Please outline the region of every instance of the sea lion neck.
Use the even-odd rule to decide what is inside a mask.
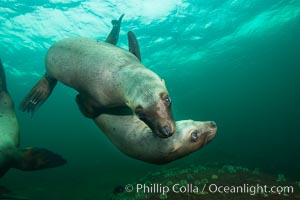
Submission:
[[[167,91],[167,90],[161,79],[155,73],[150,70],[146,69],[143,65],[142,68],[140,63],[136,63],[129,66],[124,67],[119,73],[123,74],[119,80],[121,84],[121,82],[126,82],[127,84],[120,85],[123,95],[126,99],[127,105],[133,109],[141,104],[142,101],[144,105],[149,105],[150,102],[157,102],[152,100],[159,98],[159,94],[163,91]],[[155,88],[155,90],[152,89]]]

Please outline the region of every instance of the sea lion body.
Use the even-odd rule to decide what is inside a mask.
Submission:
[[[67,162],[60,156],[46,149],[34,147],[29,147],[20,149],[19,146],[20,142],[19,137],[19,127],[17,119],[15,114],[13,102],[9,94],[7,89],[4,68],[0,59],[0,178],[11,168],[16,168],[25,171],[37,170],[47,168],[61,166]],[[0,193],[0,199],[2,197]]]
[[[19,146],[19,128],[13,106],[13,103],[10,96],[7,92],[3,91],[1,92],[0,93],[0,133],[1,137],[0,144],[0,149],[2,149],[15,148]]]
[[[143,78],[149,78],[146,80],[155,85],[158,91],[166,91],[164,84],[154,84],[161,81],[157,75],[144,67],[134,55],[111,44],[85,38],[67,38],[53,45],[49,50],[46,57],[46,72],[49,76],[54,77],[59,81],[75,89],[81,94],[89,98],[90,103],[96,107],[114,107],[115,105],[126,106],[127,96],[139,96],[136,94],[129,94],[133,91],[133,87],[137,87],[137,83],[143,82],[146,84],[144,80],[139,80],[139,74],[143,73]],[[133,80],[137,81],[135,84]]]
[[[0,117],[0,171],[0,177],[9,169],[9,165],[13,152],[15,148],[19,147],[19,128],[18,124],[14,110],[14,107],[13,102],[8,92],[6,87],[6,83],[4,71],[1,61],[0,62]]]
[[[117,148],[122,152],[130,157],[147,162],[157,164],[164,164],[176,160],[193,152],[202,147],[214,138],[217,130],[216,124],[210,121],[204,122],[189,120],[176,121],[176,132],[172,137],[166,138],[160,138],[149,129],[146,124],[139,120],[137,117],[128,115],[116,115],[102,114],[93,120],[96,124]]]
[[[138,58],[130,52],[105,42],[101,42],[86,38],[79,37],[63,39],[51,46],[46,55],[46,74],[23,101],[20,108],[24,111],[33,111],[47,99],[55,85],[57,80],[77,90],[79,94],[76,98],[77,104],[84,115],[93,119],[110,108],[127,106],[136,114],[157,134],[161,137],[170,137],[175,131],[175,125],[171,111],[171,101],[167,89],[163,80],[156,74],[142,65]]]

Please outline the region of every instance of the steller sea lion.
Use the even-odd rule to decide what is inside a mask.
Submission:
[[[42,169],[56,167],[61,166],[67,162],[60,156],[46,149],[34,147],[19,148],[19,128],[16,116],[14,110],[13,102],[7,90],[4,68],[0,59],[0,139],[0,177],[2,177],[10,168],[14,168],[25,171],[39,170]]]
[[[212,121],[204,122],[189,120],[176,121],[176,132],[172,137],[166,138],[160,138],[149,129],[146,124],[139,120],[136,116],[130,115],[102,114],[93,120],[96,124],[115,146],[122,152],[130,157],[147,162],[155,164],[164,164],[173,161],[191,153],[201,148],[215,137],[217,129],[216,123]]]
[[[180,158],[193,152],[202,147],[209,142],[215,137],[217,129],[216,123],[211,121],[207,122],[203,122],[188,120],[176,121],[176,132],[174,136],[164,139],[158,137],[148,128],[146,124],[139,120],[136,116],[128,115],[128,111],[123,109],[111,109],[109,114],[102,114],[93,120],[96,124],[106,135],[114,145],[116,145],[119,150],[130,157],[155,164],[164,164]],[[128,35],[129,51],[141,61],[139,46],[136,38],[133,32],[129,31]],[[118,31],[113,31],[116,27],[114,26],[108,37],[109,38],[118,38]],[[107,41],[115,45],[118,41],[116,40],[112,43],[110,39],[105,40]]]
[[[171,100],[164,82],[159,76],[141,64],[138,58],[130,52],[113,45],[117,41],[111,40],[108,36],[107,42],[101,42],[86,38],[79,37],[63,39],[51,46],[46,55],[46,73],[23,100],[20,106],[21,111],[34,112],[50,95],[56,84],[57,80],[80,92],[75,99],[82,113],[89,118],[95,118],[110,109],[116,107],[129,107],[136,116],[147,124],[152,131],[161,137],[170,137],[175,131],[175,125],[171,110]],[[116,33],[112,31],[112,36]],[[106,43],[113,41],[112,44]]]

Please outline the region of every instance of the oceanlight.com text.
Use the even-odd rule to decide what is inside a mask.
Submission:
[[[125,192],[132,192],[150,194],[166,194],[171,192],[176,193],[203,193],[212,194],[216,193],[229,194],[247,194],[251,195],[262,194],[276,194],[280,195],[289,194],[293,194],[294,190],[293,186],[272,186],[262,185],[258,184],[254,185],[245,184],[236,186],[231,185],[227,185],[209,184],[199,185],[189,184],[183,185],[179,183],[176,183],[172,185],[166,185],[155,183],[151,184],[137,184],[135,185],[129,184],[125,186]]]
[[[262,185],[258,184],[254,185],[245,184],[238,186],[219,185],[215,184],[209,184],[207,189],[209,192],[210,193],[218,193],[237,194],[248,194],[252,195],[261,194],[280,194],[278,195],[285,194],[292,194],[294,193],[294,189],[293,186],[272,186]]]

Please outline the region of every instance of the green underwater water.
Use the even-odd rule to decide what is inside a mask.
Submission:
[[[27,1],[1,0],[0,5],[0,55],[6,70],[9,91],[14,101],[21,131],[21,147],[36,146],[48,148],[58,153],[68,160],[68,164],[62,167],[34,172],[22,172],[12,169],[0,181],[0,185],[6,186],[14,192],[36,199],[109,199],[115,187],[136,181],[150,172],[177,167],[183,168],[201,164],[213,163],[220,167],[226,164],[246,166],[251,169],[260,168],[265,174],[284,174],[293,181],[300,181],[300,158],[299,154],[300,136],[299,126],[300,110],[300,0],[256,0],[250,1],[242,0],[214,1],[196,0],[171,0],[160,6],[160,1],[142,1],[131,0],[124,3],[117,1],[81,1],[77,0]],[[110,21],[119,17],[121,13],[125,13],[120,34],[119,46],[127,49],[126,31],[133,30],[139,41],[143,63],[165,80],[173,102],[173,114],[176,120],[190,119],[203,121],[214,120],[218,126],[217,136],[212,143],[186,157],[166,165],[160,166],[149,164],[129,158],[120,152],[90,120],[82,116],[74,100],[76,92],[61,84],[57,85],[49,100],[31,117],[17,109],[22,99],[44,72],[44,56],[51,44],[60,39],[73,36],[82,36],[104,40],[111,28]]]

